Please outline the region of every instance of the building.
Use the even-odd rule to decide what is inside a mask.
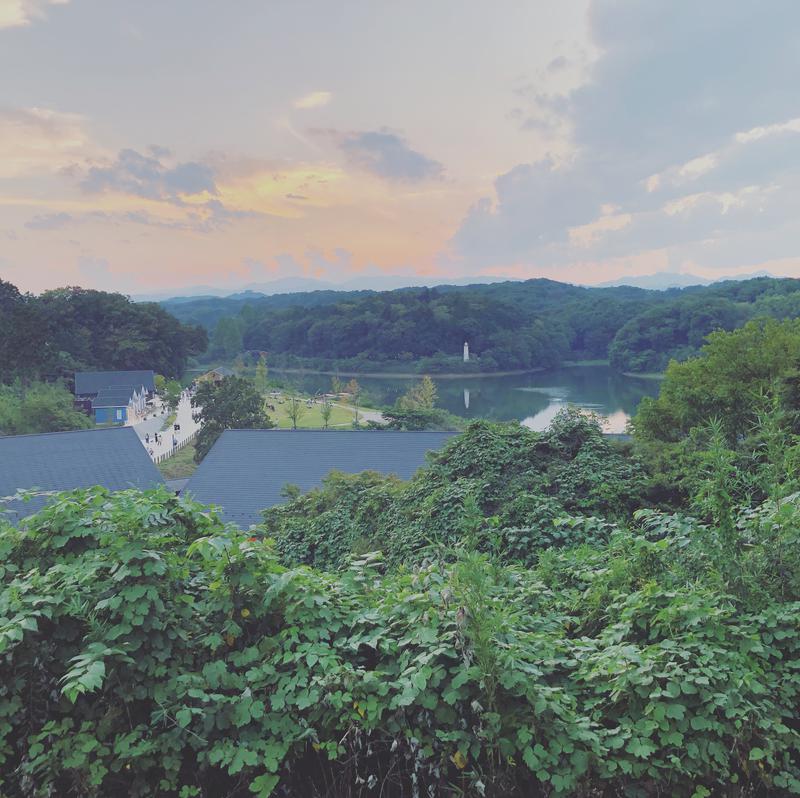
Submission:
[[[82,410],[94,418],[97,424],[121,424],[132,423],[145,412],[148,402],[155,394],[155,376],[152,370],[133,371],[75,372],[75,407]]]
[[[284,502],[283,489],[287,484],[296,485],[304,492],[319,486],[331,470],[354,473],[370,470],[407,479],[424,463],[426,453],[440,449],[453,434],[445,432],[411,432],[372,430],[358,431],[289,430],[227,430],[222,434],[186,485],[185,492],[200,502],[220,506],[224,520],[246,528],[261,521],[261,510]]]
[[[210,370],[201,376],[197,378],[197,382],[205,382],[210,381],[217,384],[227,377],[235,376],[235,372],[230,368],[224,366],[220,366]]]
[[[16,500],[8,502],[7,498],[21,490],[62,491],[99,485],[110,490],[119,490],[131,488],[150,489],[164,484],[163,478],[143,447],[135,431],[129,427],[29,435],[0,437],[0,509],[11,510],[9,517],[13,523],[38,511],[47,501],[49,497],[37,496],[27,502]]]
[[[109,387],[101,390],[91,401],[91,409],[96,424],[115,424],[124,425],[130,420],[132,421],[144,414],[147,403],[147,394],[142,386],[138,389],[130,387]]]
[[[149,399],[155,392],[155,376],[153,370],[140,370],[138,371],[120,371],[76,372],[74,376],[75,384],[74,393],[77,399],[93,399],[99,394],[101,390],[113,387],[120,388],[133,388],[139,390],[143,389]]]

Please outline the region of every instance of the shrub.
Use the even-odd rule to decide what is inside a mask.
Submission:
[[[378,553],[355,558],[337,575],[281,565],[271,545],[225,527],[206,509],[163,491],[114,494],[97,489],[62,495],[19,530],[0,526],[0,775],[7,795],[147,796],[344,795],[694,795],[800,794],[800,623],[797,498],[791,497],[736,517],[736,563],[720,562],[714,528],[680,516],[641,513],[632,529],[602,529],[602,543],[550,548],[534,568],[506,565],[463,544],[450,564],[434,561],[391,571]],[[474,522],[463,530],[467,543],[475,529]]]

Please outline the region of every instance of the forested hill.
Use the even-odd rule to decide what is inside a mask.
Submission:
[[[232,357],[244,350],[266,351],[274,365],[332,366],[362,370],[395,369],[437,372],[466,369],[488,371],[551,367],[567,360],[608,359],[621,371],[662,371],[671,358],[682,359],[697,352],[707,334],[716,329],[731,330],[758,316],[785,318],[800,316],[800,280],[758,278],[662,291],[628,287],[587,288],[544,279],[476,285],[355,292],[320,291],[264,297],[204,298],[191,301],[169,301],[164,305],[181,320],[205,325],[211,333],[210,353],[216,357]],[[467,340],[473,357],[466,368],[461,361],[462,344]]]
[[[18,379],[51,381],[62,377],[71,378],[76,369],[106,370],[151,369],[167,377],[178,377],[183,373],[189,356],[202,353],[207,347],[207,334],[203,328],[184,324],[155,303],[133,303],[124,295],[77,288],[63,288],[45,292],[38,296],[21,293],[13,284],[0,280],[0,384]]]

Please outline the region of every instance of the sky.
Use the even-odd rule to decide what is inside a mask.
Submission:
[[[228,288],[292,277],[367,284],[389,274],[433,282],[470,277],[541,277],[588,284],[668,270],[713,278],[761,271],[800,278],[800,4],[795,0],[486,0],[339,0],[0,0],[0,277],[32,292],[71,284],[138,294],[207,284]]]

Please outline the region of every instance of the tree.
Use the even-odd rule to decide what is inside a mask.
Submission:
[[[756,418],[761,394],[777,389],[792,412],[800,411],[800,320],[780,322],[769,319],[752,321],[736,331],[712,333],[700,356],[681,363],[673,361],[668,368],[657,399],[643,399],[633,423],[637,435],[642,439],[676,442],[686,438],[694,428],[705,427],[714,417],[722,420],[726,440],[733,446],[749,432]]]
[[[342,383],[338,376],[333,376],[331,380],[331,387],[332,393],[338,396],[343,391]]]
[[[396,407],[399,410],[432,410],[435,406],[438,395],[436,386],[432,379],[427,375],[419,382],[414,385],[401,397],[397,400]]]
[[[166,385],[162,397],[170,412],[174,412],[177,410],[180,400],[182,389],[181,383],[175,380],[171,380]]]
[[[261,394],[265,394],[267,390],[268,384],[267,380],[268,376],[268,371],[265,354],[262,353],[259,358],[255,371],[255,384],[256,388]]]
[[[353,425],[356,429],[359,425],[359,411],[361,396],[361,387],[355,378],[352,378],[348,383],[344,391],[349,394],[351,404],[354,409]]]
[[[306,400],[297,394],[293,393],[289,396],[288,403],[287,414],[292,423],[292,429],[296,430],[300,421],[306,413],[307,409]]]
[[[154,374],[154,380],[155,390],[157,394],[161,395],[165,392],[167,382],[165,377],[161,374]]]
[[[86,429],[94,426],[92,421],[85,413],[74,409],[74,397],[61,383],[51,384],[36,382],[28,385],[24,391],[20,383],[10,386],[0,386],[0,434],[7,435],[29,434]]]
[[[323,422],[323,428],[328,430],[330,420],[333,410],[333,403],[329,397],[324,397],[321,406],[321,415]]]
[[[215,357],[232,358],[241,352],[243,348],[242,339],[242,325],[236,317],[226,317],[219,320],[211,337],[209,345],[209,353]]]
[[[170,378],[181,377],[189,356],[204,351],[207,345],[207,335],[202,328],[184,325],[156,303],[134,303],[123,295],[73,287],[47,291],[35,300],[35,306],[42,316],[48,344],[42,352],[49,352],[47,377],[71,377],[75,369],[105,370],[151,369]]]
[[[192,406],[197,409],[193,416],[201,425],[196,440],[196,461],[200,462],[220,435],[226,429],[268,429],[275,426],[264,410],[263,398],[248,379],[231,376],[216,384],[209,381],[201,383],[192,399]]]
[[[436,408],[428,409],[417,408],[404,410],[396,406],[382,412],[384,424],[375,424],[375,428],[384,429],[411,430],[460,430],[464,424],[463,420],[445,410]]]

